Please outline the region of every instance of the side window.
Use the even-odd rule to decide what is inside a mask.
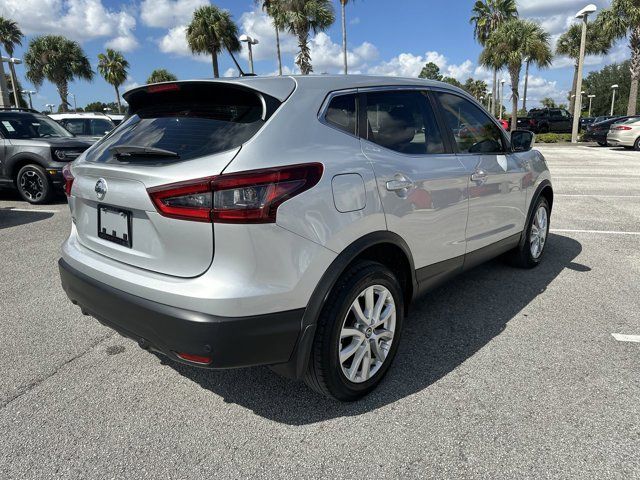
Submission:
[[[84,135],[84,123],[85,123],[84,119],[68,119],[66,120],[62,120],[61,124],[69,131],[75,135]]]
[[[325,114],[325,120],[330,124],[344,131],[353,135],[357,135],[356,126],[357,128],[357,123],[356,94],[350,94],[348,95],[342,95],[332,98]]]
[[[415,91],[398,91],[396,92],[375,92],[366,94],[367,104],[367,139],[386,148],[405,154],[417,155],[424,154],[437,154],[445,152],[442,136],[437,125],[434,114],[425,92]]]
[[[446,121],[453,133],[460,153],[503,153],[505,149],[502,135],[498,126],[478,107],[463,97],[446,93],[437,93],[445,114]]]
[[[89,125],[90,135],[97,136],[103,136],[114,128],[111,122],[107,120],[101,119],[89,119]]]

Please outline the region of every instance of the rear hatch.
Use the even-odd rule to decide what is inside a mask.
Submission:
[[[195,277],[206,271],[213,259],[214,243],[212,223],[169,218],[158,213],[146,189],[174,183],[217,175],[229,164],[245,143],[253,137],[280,104],[277,99],[244,86],[213,82],[179,82],[155,85],[134,90],[125,95],[130,107],[130,117],[113,132],[93,146],[84,158],[73,164],[74,179],[70,203],[80,242],[89,249],[126,264],[156,272],[181,277]]]

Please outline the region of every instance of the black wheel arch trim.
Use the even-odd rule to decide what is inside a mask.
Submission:
[[[526,241],[526,237],[529,223],[534,210],[540,196],[545,188],[550,188],[553,195],[553,189],[550,180],[546,179],[539,184],[531,198],[530,204],[529,205],[524,229],[522,233],[520,241],[520,246]],[[550,208],[549,214],[551,214],[552,206],[552,201],[549,206]]]
[[[377,231],[368,234],[355,241],[339,253],[323,275],[311,296],[302,319],[301,333],[294,351],[289,362],[273,366],[272,369],[281,375],[292,378],[302,378],[307,367],[312,344],[315,334],[317,320],[329,294],[344,271],[366,250],[377,245],[386,244],[391,244],[401,249],[408,260],[412,280],[411,291],[414,297],[418,291],[418,284],[416,279],[415,266],[411,252],[408,245],[398,234],[388,231]]]
[[[46,169],[48,168],[47,161],[41,157],[35,154],[25,153],[21,153],[12,157],[5,162],[6,173],[8,177],[12,178],[18,173],[19,169],[17,166],[26,162],[35,164],[41,167]]]

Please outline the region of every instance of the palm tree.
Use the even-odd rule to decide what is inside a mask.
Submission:
[[[223,49],[233,52],[239,52],[241,47],[238,37],[238,29],[229,12],[212,5],[208,5],[198,8],[194,13],[191,23],[187,26],[186,35],[187,42],[192,52],[200,54],[211,54],[212,60],[214,78],[219,78],[218,56]]]
[[[116,95],[116,100],[118,108],[118,113],[121,113],[121,103],[120,99],[119,88],[125,81],[127,77],[127,70],[129,67],[129,63],[124,57],[121,52],[111,49],[107,49],[106,54],[100,53],[98,56],[98,70],[105,80],[114,87]]]
[[[310,55],[310,51],[308,43],[309,39],[309,35],[312,30],[315,33],[326,30],[335,20],[335,16],[331,0],[285,0],[285,20],[286,26],[291,33],[297,36],[298,40],[299,53],[296,58],[296,62],[302,74],[307,75],[313,71]]]
[[[526,60],[523,100],[523,109],[526,113],[526,106],[528,90],[529,69],[532,62],[538,69],[542,69],[550,67],[553,59],[553,54],[549,46],[550,44],[550,37],[548,33],[539,28],[530,33],[536,38],[529,38],[530,42],[529,45],[530,49],[527,53]]]
[[[578,75],[578,61],[580,50],[582,28],[582,24],[573,24],[568,30],[559,37],[556,47],[556,54],[567,56],[574,60],[574,71],[573,80],[570,98],[575,95]],[[585,46],[585,51],[586,55],[607,55],[611,46],[611,40],[604,35],[601,29],[597,28],[596,24],[592,24],[587,30],[587,40]]]
[[[13,57],[14,50],[16,46],[22,46],[21,42],[23,34],[16,22],[0,16],[0,42],[9,57]],[[12,81],[10,83],[18,83],[15,70],[15,67],[13,63],[9,63],[10,72]],[[19,105],[19,100],[20,92],[14,88],[14,103]]]
[[[512,99],[511,131],[515,130],[517,126],[519,92],[518,91],[521,71],[524,62],[530,58],[545,65],[549,65],[552,57],[551,48],[549,44],[549,35],[536,23],[529,21],[517,19],[512,19],[500,25],[491,35],[486,43],[485,51],[490,53],[492,63],[506,67],[509,73],[511,81]]]
[[[168,82],[176,81],[179,79],[173,74],[165,69],[157,69],[152,71],[151,75],[148,77],[147,82],[149,84],[153,83]]]
[[[629,37],[629,47],[631,51],[630,74],[631,72],[631,84],[627,114],[635,116],[638,96],[638,85],[640,77],[640,3],[636,0],[612,0],[610,7],[602,11],[599,15],[597,20],[607,38],[615,39]]]
[[[516,0],[477,0],[472,10],[472,16],[469,23],[474,24],[474,36],[479,43],[484,46],[492,33],[503,23],[507,21],[518,17],[518,13],[516,4]],[[494,66],[493,72],[492,99],[492,113],[495,115],[497,95],[497,70]]]
[[[342,32],[343,41],[342,44],[343,50],[344,72],[345,76],[348,72],[347,51],[347,41],[346,18],[346,6],[349,0],[339,0],[341,7]]]
[[[75,79],[83,79],[91,81],[94,75],[88,58],[78,43],[61,36],[53,35],[37,36],[31,40],[27,51],[23,58],[27,69],[26,76],[36,87],[41,86],[44,80],[48,80],[55,85],[61,100],[62,111],[67,111],[68,84]]]
[[[279,32],[284,30],[286,24],[285,5],[283,0],[256,0],[257,3],[260,4],[262,9],[272,18],[275,30],[277,55],[278,67],[278,71],[279,75],[282,75],[282,63],[280,41]]]

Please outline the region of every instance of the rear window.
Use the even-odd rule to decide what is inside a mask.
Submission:
[[[260,95],[250,90],[207,84],[195,86],[179,86],[176,90],[157,93],[142,92],[130,99],[131,115],[113,133],[97,143],[87,156],[88,161],[107,163],[122,163],[122,157],[114,157],[112,148],[125,146],[146,147],[173,152],[179,156],[170,161],[182,161],[213,154],[238,147],[250,139],[264,124],[269,112],[265,112],[273,102],[263,102]],[[138,161],[154,161],[153,155],[133,155],[127,158],[127,162]]]

